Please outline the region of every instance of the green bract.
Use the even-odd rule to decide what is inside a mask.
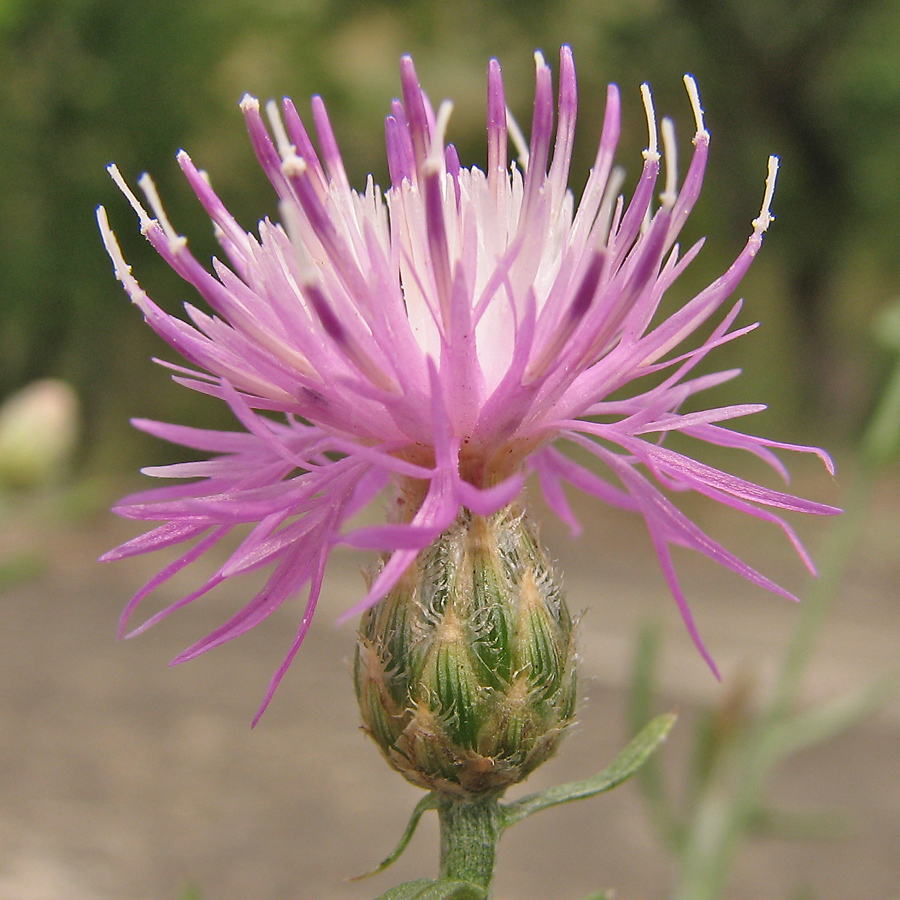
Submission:
[[[414,784],[446,794],[469,796],[498,794],[525,777],[553,753],[574,711],[576,680],[573,624],[555,575],[526,515],[514,506],[485,519],[465,511],[410,567],[398,585],[362,618],[355,664],[356,689],[365,726],[392,765]]]

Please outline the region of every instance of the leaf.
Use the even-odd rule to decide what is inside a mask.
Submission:
[[[900,358],[880,394],[878,403],[865,428],[861,442],[864,460],[870,465],[879,466],[892,462],[900,451]],[[891,337],[891,343],[896,346],[896,335]]]
[[[659,656],[660,630],[656,625],[645,625],[639,633],[631,679],[628,701],[628,716],[630,728],[637,733],[644,723],[650,718],[656,697],[656,664]]]
[[[486,900],[487,895],[486,889],[468,882],[453,880],[436,880],[423,878],[401,884],[379,896],[376,900]]]
[[[180,896],[179,900],[202,900],[202,895],[198,888],[189,885]]]
[[[382,872],[397,860],[407,846],[414,833],[423,813],[428,810],[438,808],[438,797],[433,791],[423,797],[417,804],[398,844],[392,852],[373,870],[350,879],[352,881],[360,880]]]
[[[656,701],[656,669],[660,651],[660,630],[658,626],[647,624],[639,632],[628,697],[628,718],[631,730],[636,733],[651,718]],[[684,826],[675,810],[658,761],[655,757],[651,757],[639,771],[637,781],[659,836],[672,850],[677,850],[683,840]]]
[[[824,705],[816,707],[793,718],[773,729],[767,737],[768,749],[774,759],[782,759],[807,748],[823,742],[846,730],[868,715],[876,711],[891,697],[897,693],[900,679],[896,672],[879,680],[857,692],[840,697]]]
[[[598,774],[588,779],[555,786],[501,807],[503,828],[506,828],[539,811],[562,803],[594,796],[614,788],[629,778],[648,760],[653,752],[666,737],[676,721],[675,714],[664,714],[651,721],[626,747],[611,764]]]
[[[0,589],[6,590],[31,580],[43,573],[47,566],[44,558],[37,553],[28,552],[0,562]]]
[[[748,833],[754,836],[790,840],[835,840],[846,837],[852,826],[845,814],[838,810],[800,811],[765,808],[756,809],[747,824]]]

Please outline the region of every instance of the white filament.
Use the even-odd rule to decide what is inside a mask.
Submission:
[[[506,113],[508,134],[514,145],[518,154],[518,161],[520,166],[523,171],[527,171],[530,153],[529,148],[522,131],[508,107],[507,106]]]
[[[656,119],[650,88],[648,83],[641,84],[641,94],[647,120],[648,130],[648,147],[643,153],[644,160],[659,159],[658,144],[658,137]]]
[[[695,79],[690,74],[685,74],[683,80],[688,93],[696,124],[697,138],[701,135],[709,136],[705,128],[704,119],[704,112],[701,104],[698,87]]]
[[[269,100],[266,104],[265,109],[279,154],[283,160],[296,155],[296,149],[291,143],[288,137],[275,100]]]
[[[154,221],[144,208],[121,174],[121,172],[115,164],[111,164],[106,168],[114,182],[126,198],[133,209],[138,216],[141,230],[144,235],[152,225]]]
[[[124,284],[126,279],[131,277],[131,268],[125,261],[115,235],[110,226],[105,208],[101,205],[97,209],[97,219],[103,243],[113,263],[115,277]]]
[[[779,158],[773,154],[768,161],[768,169],[764,196],[759,217],[753,220],[754,231],[758,236],[765,232],[775,217],[771,212],[771,205],[774,193],[777,174],[779,166]]]
[[[434,134],[425,163],[425,172],[433,174],[441,172],[443,168],[445,139],[448,123],[453,110],[453,102],[444,99],[440,105],[436,118]]]
[[[138,180],[138,185],[141,189],[156,218],[168,239],[170,251],[175,254],[187,244],[186,237],[179,235],[173,227],[166,214],[154,182],[148,173],[143,173]]]
[[[609,242],[613,211],[626,177],[625,170],[623,166],[615,166],[611,171],[595,221],[599,226],[598,234],[600,238],[600,243],[604,246],[608,246]]]
[[[677,198],[677,146],[674,123],[670,118],[666,117],[661,122],[662,139],[665,162],[666,179],[665,188],[660,197],[660,202],[665,206],[673,206]]]

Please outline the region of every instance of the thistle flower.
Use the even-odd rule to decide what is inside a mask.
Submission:
[[[693,155],[679,189],[673,125],[665,118],[659,131],[648,87],[641,88],[650,133],[640,178],[628,203],[619,194],[623,175],[612,166],[621,121],[618,89],[611,84],[596,159],[577,204],[567,186],[576,119],[576,82],[571,50],[562,47],[556,105],[549,66],[538,53],[533,120],[528,144],[506,109],[499,64],[491,60],[488,73],[487,170],[462,168],[454,146],[444,142],[451,104],[431,107],[408,56],[401,61],[402,101],[395,100],[385,126],[391,187],[383,194],[370,177],[362,194],[350,187],[322,99],[311,102],[319,153],[291,101],[267,104],[268,129],[255,98],[241,103],[256,156],[279,196],[282,225],[262,220],[257,237],[242,230],[186,152],[177,161],[215,227],[229,265],[214,258],[211,272],[198,262],[167,218],[149,176],[140,178],[149,213],[112,165],[110,173],[139,216],[141,231],[170,266],[199,292],[213,314],[186,303],[188,322],[162,312],[133,278],[101,207],[97,218],[117,276],[152,328],[192,366],[169,365],[179,383],[227,402],[243,430],[225,433],[137,419],[136,427],[165,440],[215,454],[208,460],[143,470],[149,476],[198,480],[128,496],[115,509],[125,517],[164,523],[105,555],[110,560],[196,541],[137,592],[123,613],[121,630],[144,597],[241,526],[251,526],[225,564],[195,591],[149,618],[134,635],[236,575],[275,565],[264,587],[237,614],[172,661],[190,659],[252,628],[306,586],[309,592],[298,630],[264,697],[261,714],[307,633],[321,590],[326,561],[336,543],[381,552],[386,560],[365,594],[341,619],[361,614],[390,592],[413,562],[465,511],[487,518],[518,500],[527,474],[534,473],[551,507],[577,533],[563,484],[644,517],[665,577],[697,648],[714,670],[677,580],[670,545],[692,547],[754,583],[788,598],[792,595],[727,551],[680,512],[665,491],[691,490],[781,528],[811,571],[814,566],[778,509],[828,515],[837,510],[744,480],[664,446],[666,433],[676,430],[702,443],[747,450],[786,476],[775,449],[814,452],[832,469],[824,452],[732,431],[721,423],[764,409],[756,403],[680,412],[693,395],[735,377],[736,369],[698,376],[693,371],[708,353],[756,327],[734,327],[741,303],[721,311],[761,246],[769,222],[777,159],[770,157],[763,204],[746,244],[727,271],[665,320],[657,314],[663,295],[698,254],[702,241],[682,253],[676,241],[700,191],[710,143],[695,82],[684,79],[696,123]],[[348,528],[348,520],[391,485],[394,505],[387,524]],[[561,452],[560,443],[581,449],[602,464],[602,475]],[[696,334],[718,312],[719,317],[706,337]],[[507,159],[510,140],[518,152],[517,163]]]

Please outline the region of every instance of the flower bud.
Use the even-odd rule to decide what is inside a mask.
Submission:
[[[486,519],[463,511],[451,527],[418,557],[395,588],[362,617],[355,666],[356,688],[364,725],[391,764],[410,781],[425,788],[462,796],[498,794],[522,779],[555,751],[564,729],[574,714],[576,680],[573,624],[556,577],[528,519],[520,509],[510,507]]]
[[[79,420],[78,400],[74,391],[67,383],[54,379],[45,379],[31,384],[7,398],[0,408],[0,485],[24,489],[37,488],[57,480],[63,472],[77,441]]]

